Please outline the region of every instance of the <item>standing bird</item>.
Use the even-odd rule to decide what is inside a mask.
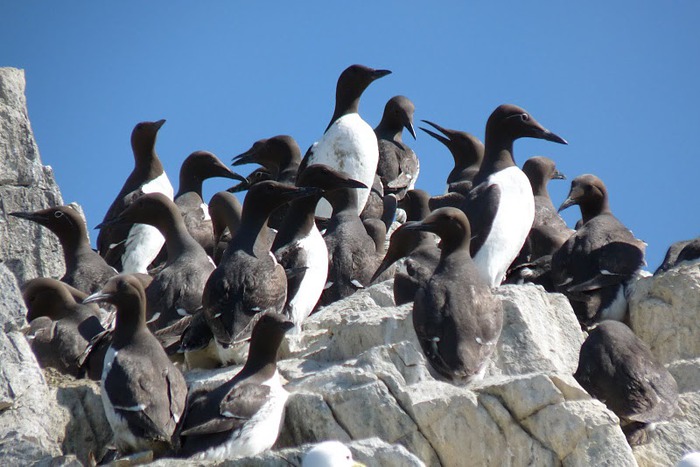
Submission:
[[[168,358],[157,339],[151,334],[146,325],[146,295],[141,282],[133,276],[123,274],[111,278],[101,291],[87,297],[83,303],[106,301],[117,306],[117,316],[112,342],[107,351],[101,381],[101,392],[104,409],[114,435],[114,442],[120,454],[151,450],[158,456],[177,448],[177,440],[172,440],[175,429],[184,411],[187,394],[187,387],[183,376]]]
[[[313,144],[305,155],[299,170],[302,171],[306,166],[317,163],[321,163],[348,174],[351,178],[364,184],[367,188],[359,190],[354,195],[357,199],[356,205],[357,215],[361,213],[366,203],[376,173],[379,154],[377,138],[371,127],[358,114],[360,98],[365,89],[374,81],[391,73],[389,70],[377,70],[361,65],[352,65],[342,72],[337,82],[335,108],[329,124],[320,140]],[[317,216],[330,217],[331,211],[330,205],[321,199],[316,212]]]
[[[448,207],[438,209],[419,222],[404,223],[404,229],[436,233],[441,238],[441,256],[434,273],[428,282],[419,289],[415,296],[413,311],[413,325],[424,353],[434,370],[443,377],[460,384],[482,377],[489,357],[495,349],[503,325],[503,312],[501,303],[492,293],[489,286],[470,257],[470,245],[471,231],[469,221],[462,211],[455,208]]]
[[[149,193],[161,193],[172,200],[174,190],[155,151],[155,145],[158,132],[166,120],[161,120],[154,122],[142,122],[136,125],[131,135],[131,144],[136,165],[105,215],[103,223],[118,215],[139,196]],[[158,254],[165,240],[155,227],[142,224],[136,224],[131,226],[108,226],[101,229],[97,239],[97,247],[100,254],[108,264],[125,273],[135,272],[146,273],[148,267]]]
[[[586,174],[578,177],[572,181],[571,189],[567,198],[562,204],[559,211],[576,204],[580,207],[583,225],[553,254],[551,275],[556,290],[567,296],[581,324],[586,328],[605,319],[624,320],[627,313],[627,301],[625,297],[625,290],[629,282],[634,278],[644,264],[645,244],[634,236],[612,213],[610,209],[607,189],[602,181],[594,175]]]
[[[381,180],[385,194],[395,193],[400,200],[407,190],[413,189],[417,180],[420,168],[418,158],[412,149],[402,142],[402,132],[404,128],[416,139],[416,134],[413,126],[414,104],[407,97],[399,95],[391,98],[386,104],[381,121],[374,130],[378,141],[379,156],[377,168],[377,173]]]
[[[202,197],[203,180],[217,177],[245,181],[244,177],[232,171],[213,154],[206,151],[195,151],[186,158],[181,167],[179,177],[179,188],[174,200],[181,213],[187,229],[191,236],[202,246],[209,256],[213,258],[215,242],[209,209]]]
[[[214,336],[220,360],[224,363],[241,360],[242,343],[248,338],[255,323],[265,313],[282,311],[287,297],[287,280],[283,266],[279,265],[269,248],[272,242],[267,224],[268,217],[278,207],[293,200],[318,193],[319,189],[295,187],[272,181],[266,181],[254,185],[250,188],[244,201],[240,228],[229,244],[219,266],[212,273],[205,286],[202,301],[206,319]]]
[[[293,272],[287,278],[287,298],[284,309],[285,313],[294,324],[295,333],[300,333],[302,323],[311,313],[318,302],[328,277],[329,257],[325,241],[315,223],[315,210],[320,198],[330,191],[346,188],[360,188],[365,187],[361,183],[350,179],[347,175],[322,164],[314,164],[307,167],[299,176],[297,184],[301,187],[315,187],[324,191],[317,194],[292,201],[271,249],[284,270]]]
[[[476,137],[466,132],[445,128],[427,120],[422,121],[439,131],[442,135],[422,127],[421,129],[447,147],[453,157],[454,165],[446,180],[447,188],[445,195],[434,197],[431,201],[431,209],[448,206],[459,207],[473,186],[473,181],[479,171],[484,155],[484,144]]]
[[[87,229],[83,220],[79,213],[69,206],[58,206],[34,212],[14,212],[9,215],[35,222],[48,228],[57,236],[63,249],[66,271],[61,280],[67,284],[89,294],[99,290],[109,278],[117,274],[116,270],[107,264],[103,258],[91,248],[88,238]]]
[[[230,380],[213,389],[194,392],[189,399],[187,412],[182,425],[183,455],[196,459],[223,460],[254,456],[272,447],[277,439],[282,421],[285,406],[289,393],[284,389],[276,366],[278,350],[286,331],[294,326],[279,313],[267,313],[258,320],[252,331],[249,353],[244,368]]]
[[[513,144],[515,140],[524,137],[543,139],[562,144],[567,144],[565,140],[544,128],[522,108],[512,105],[500,105],[490,116],[486,125],[484,158],[479,171],[473,181],[474,185],[463,205],[463,209],[469,218],[473,234],[471,250],[475,264],[484,277],[492,287],[500,285],[508,268],[519,253],[533,224],[535,211],[533,192],[527,177],[515,163],[513,156]]]
[[[381,260],[381,255],[377,254],[377,246],[373,237],[369,235],[357,212],[357,197],[355,193],[358,189],[346,187],[327,192],[325,196],[333,208],[332,214],[328,222],[324,237],[329,257],[328,283],[322,294],[320,304],[327,305],[350,295],[359,289],[369,286],[372,275]]]
[[[147,305],[147,319],[150,328],[154,331],[173,324],[181,318],[194,313],[202,304],[202,292],[209,277],[215,268],[214,264],[203,248],[188,232],[182,215],[175,203],[160,193],[145,194],[135,201],[120,214],[108,222],[112,224],[126,224],[141,223],[153,226],[164,236],[167,258],[163,266],[153,272],[153,280],[146,289]]]
[[[29,341],[38,361],[42,367],[50,366],[78,378],[85,376],[99,380],[103,364],[93,354],[89,360],[80,359],[93,338],[104,331],[97,307],[78,303],[71,292],[71,288],[62,282],[48,278],[37,278],[29,281],[22,286],[23,298],[28,310],[26,318],[30,325]]]
[[[555,208],[551,200],[547,187],[549,181],[555,179],[563,180],[567,177],[557,170],[554,161],[545,157],[537,156],[529,159],[524,163],[523,170],[531,184],[535,202],[535,215],[533,225],[519,254],[509,269],[507,283],[514,283],[530,282],[542,285],[550,292],[554,291],[550,276],[551,266],[551,256],[574,232],[568,227]]]
[[[631,445],[643,443],[647,434],[645,430],[650,423],[659,422],[671,418],[677,409],[678,389],[676,381],[666,368],[654,358],[648,346],[640,339],[623,323],[606,320],[591,330],[580,351],[578,367],[574,376],[581,386],[594,397],[600,400],[621,419],[624,431]]]

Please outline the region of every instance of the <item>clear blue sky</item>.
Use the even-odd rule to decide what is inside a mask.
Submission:
[[[393,70],[393,74],[374,83],[363,96],[359,112],[374,127],[387,99],[401,93],[416,104],[416,117],[483,136],[486,118],[501,102],[521,105],[545,126],[570,141],[568,147],[535,140],[519,140],[514,147],[517,164],[536,154],[551,157],[570,179],[549,184],[554,204],[562,203],[573,177],[594,172],[608,185],[613,212],[646,243],[649,268],[658,266],[670,242],[700,235],[698,183],[700,156],[694,139],[700,129],[700,3],[695,1],[578,3],[560,2],[396,2],[185,2],[181,1],[115,2],[41,2],[24,0],[0,5],[0,65],[26,69],[29,113],[44,164],[52,165],[66,202],[82,203],[91,227],[97,225],[134,165],[128,138],[137,121],[168,119],[159,135],[157,150],[176,189],[180,162],[195,149],[210,150],[227,162],[258,139],[279,134],[292,134],[304,151],[324,130],[333,111],[335,83],[340,72],[353,62]],[[416,142],[404,135],[421,159],[422,170],[417,186],[435,194],[441,193],[452,162],[446,148],[420,131]],[[205,183],[205,196],[229,186],[223,181]],[[564,218],[572,225],[580,213],[570,207]],[[244,166],[244,175],[255,167]]]

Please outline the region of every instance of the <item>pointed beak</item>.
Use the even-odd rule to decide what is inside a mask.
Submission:
[[[240,183],[229,188],[225,191],[232,193],[236,193],[248,190],[250,188],[251,184],[248,180],[244,178]]]
[[[217,177],[230,179],[237,180],[241,182],[246,181],[246,178],[239,174],[231,170],[227,167],[223,165],[218,166],[217,164],[215,171],[215,176]]]
[[[566,199],[561,205],[558,209],[558,212],[560,212],[565,209],[566,209],[571,206],[577,204],[576,200],[570,196],[566,198]]]
[[[444,136],[422,127],[420,129],[439,141],[446,146],[451,140]],[[432,122],[425,120],[421,121],[431,126],[436,129],[442,133],[446,134],[446,130],[442,127]]]
[[[105,220],[101,223],[94,227],[94,229],[101,229],[105,227],[119,225],[121,225],[130,224],[134,222],[127,221],[120,215],[111,219]]]
[[[11,212],[13,213],[8,213],[12,216],[19,218],[36,222],[41,223],[42,219],[42,218],[33,213],[29,212]]]
[[[294,323],[291,321],[285,321],[281,326],[285,333],[293,328],[294,328]]]
[[[542,134],[541,138],[546,140],[549,141],[565,145],[568,145],[568,142],[564,139],[548,130],[544,129],[544,131]]]
[[[416,137],[416,133],[413,125],[412,122],[409,121],[405,126],[406,130],[411,134],[415,141]]]
[[[155,122],[156,129],[158,130],[164,125],[166,121],[165,119],[162,119]]]
[[[561,172],[557,170],[556,169],[553,175],[552,174],[552,179],[565,180],[566,180],[566,176]]]
[[[378,69],[379,70],[374,70],[372,73],[372,80],[376,80],[388,75],[392,73],[390,70]]]
[[[385,271],[397,260],[388,256],[390,255],[386,255],[373,275],[370,280],[370,284],[373,284],[381,274],[385,272]]]
[[[348,179],[344,180],[340,180],[338,184],[336,185],[340,188],[349,188],[360,189],[367,188],[367,186],[363,183],[359,181],[352,179]]]
[[[238,166],[243,165],[251,163],[255,163],[254,159],[257,153],[257,149],[252,148],[247,151],[232,158],[232,166]]]
[[[82,303],[86,304],[103,301],[108,301],[111,297],[111,295],[106,293],[101,292],[97,292],[88,296],[84,299]]]
[[[315,187],[297,187],[282,195],[286,202],[290,202],[294,200],[322,193],[322,189]]]

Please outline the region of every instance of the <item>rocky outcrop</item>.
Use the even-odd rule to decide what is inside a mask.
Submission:
[[[65,426],[61,417],[59,407],[25,338],[20,329],[24,326],[26,311],[18,286],[23,280],[39,276],[59,276],[63,274],[63,258],[57,238],[45,228],[9,217],[7,213],[19,210],[31,211],[63,202],[50,168],[42,166],[27,114],[24,92],[25,86],[23,71],[11,68],[0,68],[0,291],[0,400],[0,455],[3,465],[25,465],[35,461],[61,455]]]
[[[679,409],[670,421],[658,424],[652,436],[652,442],[635,448],[634,453],[640,466],[674,465],[688,452],[700,450],[700,329],[698,322],[700,307],[700,260],[682,263],[664,272],[642,279],[636,284],[630,299],[630,323],[634,332],[649,345],[653,354],[665,364],[678,383],[679,393]]]
[[[0,68],[0,259],[17,277],[20,283],[35,277],[61,277],[64,271],[62,251],[57,239],[49,230],[33,223],[9,217],[9,212],[20,211],[33,211],[51,206],[63,204],[61,194],[55,182],[51,168],[41,164],[39,153],[31,128],[26,105],[24,71],[12,68]]]

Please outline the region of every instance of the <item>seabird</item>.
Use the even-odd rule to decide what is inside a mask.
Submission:
[[[270,175],[271,179],[281,183],[293,186],[296,181],[301,160],[301,151],[293,137],[286,135],[280,135],[257,141],[249,150],[233,158],[233,166],[251,163],[260,164]],[[285,217],[288,205],[282,205],[276,209],[270,217],[268,224],[271,228],[278,229]],[[253,184],[262,180],[264,172],[252,179]]]
[[[284,269],[277,261],[269,248],[272,242],[267,224],[268,216],[278,207],[293,200],[318,193],[317,188],[295,187],[273,181],[265,181],[250,187],[244,202],[240,229],[229,244],[219,266],[213,272],[206,283],[202,301],[206,318],[215,338],[220,358],[223,363],[240,360],[241,343],[249,337],[251,329],[259,317],[268,312],[281,312],[286,301],[287,289],[287,280]]]
[[[420,288],[425,286],[433,275],[438,263],[441,254],[434,237],[432,233],[406,228],[406,224],[402,224],[392,233],[387,253],[371,279],[372,283],[389,267],[401,258],[407,258],[404,262],[396,271],[394,275],[393,292],[395,302],[397,306],[413,301],[416,293]]]
[[[484,158],[478,172],[473,181],[474,185],[462,207],[469,218],[472,229],[471,253],[476,266],[492,287],[500,285],[508,268],[519,253],[533,224],[535,207],[532,189],[526,175],[515,164],[513,156],[513,144],[515,140],[524,137],[538,138],[562,144],[567,144],[565,140],[546,129],[541,125],[522,108],[512,105],[501,105],[494,110],[486,123]]]
[[[555,179],[564,180],[565,176],[557,170],[554,161],[545,157],[537,156],[529,159],[524,163],[523,170],[531,184],[535,202],[535,215],[533,225],[523,246],[518,256],[510,267],[508,272],[507,283],[516,283],[531,282],[542,285],[550,292],[554,292],[550,274],[551,268],[551,256],[571,235],[574,231],[569,228],[561,217],[552,203],[547,187],[549,181]]]
[[[419,221],[425,218],[431,211],[429,205],[430,195],[423,190],[418,189],[414,189],[408,191],[402,199],[398,201],[398,207],[406,212],[406,221]]]
[[[477,174],[484,156],[484,145],[479,139],[470,133],[446,128],[427,120],[421,120],[443,134],[437,133],[425,128],[421,127],[422,130],[446,146],[454,159],[454,166],[448,175],[446,182],[447,188],[445,195],[434,197],[431,201],[431,209],[449,206],[458,207],[473,186],[473,181]]]
[[[101,256],[91,248],[88,238],[87,228],[80,214],[70,206],[59,206],[32,212],[14,212],[9,215],[35,222],[50,229],[58,238],[63,250],[66,272],[60,280],[86,293],[92,293],[98,290],[111,277],[117,274],[116,270],[107,264]]]
[[[574,376],[584,389],[594,397],[600,400],[621,419],[624,431],[631,445],[644,443],[646,435],[645,430],[649,424],[669,419],[677,410],[678,389],[676,381],[666,368],[654,358],[648,346],[640,339],[622,322],[607,320],[598,324],[589,334],[580,351],[578,367]]]
[[[453,382],[463,384],[483,376],[489,357],[495,349],[501,332],[503,321],[502,304],[492,293],[489,285],[478,270],[470,255],[470,242],[471,234],[469,220],[458,208],[444,207],[433,212],[420,222],[406,222],[403,229],[431,232],[440,236],[441,254],[438,265],[429,281],[416,292],[413,309],[413,325],[423,351],[435,372]]]
[[[276,364],[278,350],[286,331],[293,327],[293,323],[278,313],[266,313],[256,323],[251,334],[250,349],[244,368],[230,380],[213,389],[194,392],[189,399],[187,412],[182,425],[182,454],[193,459],[223,460],[254,456],[272,447],[278,436],[283,417],[285,404],[289,394],[283,387]]]
[[[147,320],[151,329],[156,330],[173,324],[184,316],[192,314],[202,306],[202,293],[205,284],[215,267],[202,246],[189,234],[180,211],[173,201],[158,192],[141,196],[136,200],[119,215],[110,219],[109,224],[126,224],[141,223],[155,226],[164,237],[167,254],[166,263],[153,274],[153,280],[146,290],[147,302]]]
[[[179,188],[174,200],[181,213],[187,229],[190,234],[205,250],[209,256],[213,257],[214,253],[215,240],[213,235],[212,222],[207,205],[202,198],[202,189],[204,180],[217,177],[245,181],[244,177],[232,171],[226,166],[212,153],[205,151],[195,151],[186,158],[181,167],[179,177]]]
[[[229,241],[236,233],[241,223],[242,207],[236,196],[227,191],[221,191],[213,195],[209,202],[208,207],[211,220],[215,245],[214,253],[212,257],[217,266]]]
[[[576,204],[580,206],[583,224],[552,256],[551,277],[556,290],[567,296],[581,324],[585,327],[606,319],[624,320],[627,313],[627,302],[625,296],[625,288],[645,263],[644,258],[645,244],[634,236],[612,213],[609,206],[608,192],[603,182],[594,175],[586,174],[578,177],[572,181],[569,195],[560,207],[559,211]]]
[[[117,450],[123,454],[151,450],[158,456],[177,448],[177,441],[172,438],[184,410],[187,394],[187,387],[183,376],[168,358],[160,344],[146,326],[146,295],[140,280],[127,274],[112,277],[101,291],[87,297],[83,303],[106,301],[117,306],[117,316],[112,342],[106,354],[101,382],[101,394],[105,413],[112,429]]]
[[[668,270],[674,267],[684,261],[691,261],[700,258],[700,237],[694,239],[675,242],[669,248],[661,265],[655,272],[655,275]]]
[[[162,193],[172,200],[174,190],[155,151],[156,137],[165,120],[161,120],[154,122],[142,122],[136,125],[131,135],[131,144],[136,165],[105,215],[103,223],[118,215],[139,196],[149,193]],[[146,274],[148,267],[158,254],[164,243],[164,238],[155,227],[141,224],[130,226],[115,226],[101,229],[97,239],[98,251],[108,264],[125,273],[137,272]]]
[[[358,189],[344,187],[326,193],[325,197],[330,203],[333,209],[324,234],[324,239],[328,249],[329,259],[328,283],[322,294],[320,304],[327,305],[350,295],[359,289],[369,286],[372,275],[381,260],[381,256],[377,254],[377,247],[375,241],[368,233],[357,212],[357,195],[353,192]]]
[[[302,467],[365,467],[364,464],[354,461],[352,454],[347,446],[338,441],[325,441],[315,445],[306,452],[302,461]]]
[[[80,292],[62,282],[51,278],[36,278],[25,283],[22,288],[22,295],[28,311],[26,318],[30,325],[30,331],[27,335],[38,361],[43,367],[50,366],[64,373],[80,378],[86,375],[92,379],[99,380],[103,363],[93,355],[89,360],[81,358],[93,338],[105,330],[100,321],[101,315],[98,308],[93,305],[85,305],[76,301],[72,293]]]
[[[311,164],[300,175],[296,185],[303,187],[316,187],[324,192],[296,200],[291,203],[284,221],[274,241],[272,249],[278,261],[286,271],[294,271],[293,277],[288,277],[287,285],[288,289],[284,312],[295,325],[295,333],[300,333],[302,323],[310,314],[318,302],[327,280],[329,264],[329,258],[326,244],[314,221],[316,205],[326,192],[344,188],[361,188],[365,185],[350,179],[347,175],[322,164]]]
[[[416,139],[416,135],[413,125],[413,118],[415,107],[412,101],[404,96],[399,95],[391,98],[386,104],[381,121],[374,130],[378,141],[379,156],[377,168],[377,174],[381,179],[385,194],[395,193],[399,199],[403,198],[406,191],[413,189],[417,180],[420,168],[419,161],[414,151],[402,142],[402,132],[404,128]]]
[[[379,70],[360,65],[352,65],[342,72],[337,82],[335,108],[329,124],[320,140],[313,144],[306,153],[299,170],[303,170],[306,166],[317,163],[325,164],[337,170],[348,173],[351,178],[364,184],[367,188],[359,190],[355,194],[357,199],[356,206],[357,216],[364,208],[376,173],[378,160],[378,143],[374,131],[360,116],[358,112],[361,95],[372,82],[391,73],[389,70]],[[318,204],[316,215],[322,217],[330,217],[332,208],[322,199]]]

